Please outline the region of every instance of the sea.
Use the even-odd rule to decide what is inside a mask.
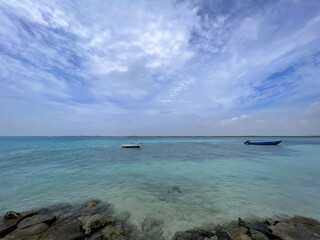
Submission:
[[[277,217],[305,216],[320,220],[320,137],[111,137],[0,137],[0,216],[9,210],[20,211],[61,203],[77,204],[92,199],[98,199],[111,205],[115,215],[126,213],[130,213],[130,222],[139,228],[144,219],[150,218],[157,219],[163,223],[163,236],[170,237],[177,231],[192,229],[210,224],[223,225],[240,217],[244,219],[261,219]],[[242,144],[247,140],[283,140],[278,146],[259,146]],[[121,148],[121,143],[142,142],[142,149],[131,149]]]

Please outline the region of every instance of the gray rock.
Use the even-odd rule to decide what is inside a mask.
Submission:
[[[17,229],[10,234],[6,236],[9,239],[17,239],[25,237],[29,237],[34,236],[36,237],[33,238],[38,238],[41,236],[38,234],[40,234],[46,231],[49,227],[48,225],[44,223],[40,223],[29,227],[20,229],[20,228]],[[39,236],[35,236],[36,235],[39,235]]]
[[[57,224],[50,227],[46,232],[42,234],[40,239],[43,240],[80,240],[84,239],[84,235],[81,230],[81,223],[77,220],[69,222],[61,222]]]
[[[46,224],[50,225],[57,219],[56,216],[44,215],[34,215],[34,216],[23,219],[18,225],[18,228],[22,229],[23,228],[27,228],[27,227],[42,223],[46,223]]]
[[[102,237],[103,240],[125,240],[125,230],[119,226],[115,226],[115,227],[109,225],[104,228],[101,233]]]
[[[197,230],[182,231],[176,232],[172,239],[173,240],[202,240],[207,237],[209,239],[215,235],[215,233],[213,232],[201,229]]]
[[[243,233],[242,233],[240,229],[239,229],[230,228],[226,230],[226,231],[231,238],[233,240],[251,240],[251,238],[247,235]]]
[[[253,240],[267,240],[269,239],[266,235],[261,232],[257,231],[253,229],[250,229],[251,237]]]
[[[285,222],[280,222],[274,226],[270,226],[268,227],[268,231],[273,235],[283,240],[299,240],[303,239],[314,240],[318,240],[320,239],[313,234],[316,232],[311,229],[306,227],[302,224],[297,224],[297,225]]]
[[[37,213],[37,210],[34,210],[30,211],[19,213],[17,218],[13,218],[5,219],[5,216],[1,217],[0,220],[0,238],[12,232],[16,227],[19,222],[25,218],[28,217],[32,216]],[[12,214],[7,214],[10,215]]]
[[[278,220],[270,219],[266,221],[269,225],[273,226],[277,224],[279,221]]]
[[[4,219],[7,220],[12,219],[19,218],[20,215],[21,217],[21,214],[17,212],[11,211],[7,212],[6,212],[4,216]]]
[[[86,223],[83,228],[85,230],[85,234],[89,235],[90,234],[96,229],[102,228],[103,227],[114,222],[115,220],[109,213],[106,213],[102,214],[97,214],[91,217],[90,218]]]

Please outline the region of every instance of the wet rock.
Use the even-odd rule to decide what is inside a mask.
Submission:
[[[104,228],[101,233],[102,237],[103,240],[125,240],[125,231],[122,227],[118,226],[115,226],[115,227],[109,225]]]
[[[83,229],[85,230],[85,234],[89,235],[93,231],[95,230],[103,227],[114,222],[115,220],[109,213],[105,213],[103,214],[97,214],[91,217],[90,218],[84,226]]]
[[[218,240],[218,237],[216,235],[210,238],[207,238],[207,237],[203,240]]]
[[[164,239],[163,234],[163,221],[151,218],[147,218],[142,222],[141,226],[143,234],[143,239],[146,239],[153,240],[151,239],[160,240]]]
[[[267,240],[269,239],[266,235],[261,232],[257,231],[253,229],[250,229],[251,239],[256,240]]]
[[[80,240],[84,239],[84,234],[82,233],[81,224],[79,221],[75,220],[76,221],[66,222],[61,222],[57,224],[50,227],[46,232],[42,234],[40,239],[43,240]]]
[[[216,230],[216,235],[218,239],[219,240],[232,240],[228,233],[223,231],[218,230],[217,232]]]
[[[85,208],[92,208],[96,207],[97,203],[95,202],[91,202],[87,204],[86,203]]]
[[[243,227],[249,229],[250,227],[243,221],[245,220],[243,220],[239,217],[238,219],[239,223],[239,227]]]
[[[231,238],[233,240],[251,240],[251,238],[247,235],[243,233],[242,233],[240,229],[229,228],[229,229],[226,230],[226,231]]]
[[[5,237],[8,239],[15,239],[31,237],[35,238],[39,238],[41,233],[45,232],[49,227],[48,225],[44,223],[40,223],[29,227],[20,229],[20,228],[17,229],[10,234]]]
[[[249,230],[246,228],[242,226],[240,226],[239,231],[244,234],[247,234]]]
[[[314,234],[315,232],[311,229],[306,227],[302,224],[297,224],[297,225],[285,222],[280,222],[273,226],[269,226],[268,229],[271,234],[283,240],[299,240],[304,239],[313,240],[320,240]]]
[[[270,219],[266,221],[269,225],[273,226],[277,224],[279,221],[278,220]]]
[[[37,210],[31,210],[33,211],[28,211],[17,214],[19,216],[16,218],[10,218],[9,216],[13,216],[9,213],[6,215],[8,215],[9,219],[6,219],[5,216],[1,217],[0,220],[0,238],[12,232],[16,227],[19,222],[25,218],[28,217],[32,216],[38,212]]]
[[[286,222],[291,224],[298,225],[302,225],[308,228],[313,228],[320,227],[320,223],[317,221],[313,219],[304,217],[296,217],[286,220]]]
[[[4,218],[6,220],[19,218],[21,215],[20,213],[12,211],[9,211],[5,213]]]
[[[205,238],[209,238],[209,239],[215,235],[215,233],[213,232],[201,229],[199,230],[191,230],[183,232],[180,231],[176,233],[175,234],[172,239],[173,240],[202,240]],[[230,240],[232,239],[227,239]],[[218,239],[220,240],[220,238]]]
[[[182,193],[182,192],[179,187],[180,186],[174,186],[167,190],[168,193]]]
[[[27,227],[42,223],[47,223],[45,224],[51,225],[57,219],[56,216],[44,215],[34,215],[34,216],[23,219],[18,225],[17,227],[21,229],[23,228],[27,228]]]

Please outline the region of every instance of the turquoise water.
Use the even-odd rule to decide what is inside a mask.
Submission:
[[[319,200],[320,196],[320,137],[282,137],[283,142],[277,146],[250,146],[242,144],[248,138],[236,137],[0,137],[0,215],[9,210],[20,211],[61,202],[78,203],[94,198],[113,204],[115,214],[130,212],[130,221],[139,227],[144,219],[150,217],[162,220],[164,236],[169,237],[177,230],[184,230],[209,224],[222,224],[236,219],[240,216],[247,219],[280,216],[302,215],[320,220]],[[122,149],[119,144],[129,142],[143,142],[143,149]],[[275,137],[262,139],[280,139]]]

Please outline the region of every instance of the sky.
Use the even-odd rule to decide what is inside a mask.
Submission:
[[[257,135],[320,135],[320,0],[272,0],[268,1],[256,0],[233,1],[229,0],[195,0],[191,1],[139,0],[91,0],[49,1],[25,0],[0,0],[0,136],[24,135],[93,135],[126,136],[130,135],[179,136],[207,135],[212,136]]]

